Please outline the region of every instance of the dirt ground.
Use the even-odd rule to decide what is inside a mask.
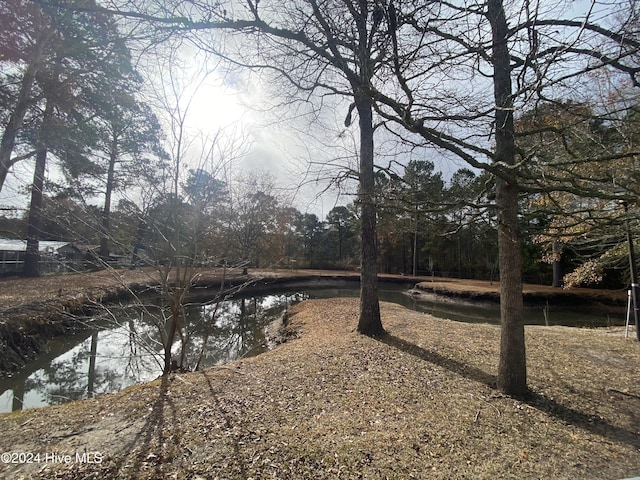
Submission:
[[[621,328],[592,330],[561,327],[527,327],[528,369],[532,397],[525,402],[502,396],[494,388],[499,345],[499,326],[459,323],[439,319],[392,304],[382,303],[383,323],[389,335],[379,341],[356,333],[358,301],[352,299],[310,300],[289,310],[289,341],[264,354],[201,372],[182,374],[94,399],[57,406],[0,415],[0,478],[248,479],[352,479],[469,478],[620,479],[640,475],[640,393],[637,370],[640,363],[640,345],[634,340],[625,340]]]

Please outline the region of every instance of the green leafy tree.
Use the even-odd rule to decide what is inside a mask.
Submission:
[[[229,233],[235,247],[232,251],[235,259],[250,263],[255,266],[259,266],[263,243],[269,235],[276,230],[279,202],[274,190],[273,180],[268,177],[257,172],[244,172],[232,185],[231,189],[232,201],[229,213]]]
[[[57,30],[35,3],[22,0],[10,0],[0,5],[0,24],[4,25],[1,31],[3,48],[0,54],[2,65],[1,99],[2,103],[2,136],[0,142],[0,191],[3,186],[10,168],[18,161],[33,157],[35,153],[34,149],[21,145],[20,154],[13,156],[27,116],[40,98],[37,90],[36,77],[50,55],[51,50],[50,46]]]
[[[302,245],[302,254],[306,265],[311,268],[317,268],[322,265],[325,253],[324,244],[325,225],[318,218],[315,214],[306,213],[301,215],[298,221],[297,227]]]
[[[192,246],[190,250],[204,262],[216,257],[220,260],[226,243],[227,225],[227,220],[231,203],[230,195],[226,183],[218,179],[212,174],[203,168],[190,171],[183,188],[186,200],[193,209],[193,225],[191,229],[191,236]]]
[[[427,253],[433,259],[433,252],[437,247],[433,241],[439,237],[438,231],[435,232],[438,213],[442,211],[444,182],[440,173],[434,173],[435,165],[429,161],[418,161],[412,160],[406,166],[403,178],[404,184],[401,201],[405,210],[406,215],[410,218],[411,233],[413,237],[412,258],[412,275],[417,275],[419,263],[419,238],[421,234],[428,236],[433,244],[431,249],[427,246]]]
[[[112,237],[111,218],[112,200],[114,193],[134,184],[135,179],[145,170],[153,167],[154,159],[163,159],[166,155],[160,146],[161,128],[154,114],[144,105],[135,100],[132,91],[130,95],[111,98],[113,102],[106,105],[100,118],[96,119],[98,132],[98,140],[93,160],[103,181],[100,190],[104,191],[104,200],[101,216],[100,256],[104,259],[108,260],[110,249],[109,242]],[[134,83],[130,88],[134,90],[138,86]]]
[[[448,223],[446,238],[453,241],[446,242],[451,260],[447,267],[448,271],[457,273],[458,278],[472,277],[481,278],[491,278],[491,268],[487,269],[487,265],[493,265],[492,258],[497,258],[495,233],[495,228],[491,223],[485,195],[487,175],[477,175],[468,168],[462,168],[454,172],[444,192]]]
[[[30,217],[27,235],[27,251],[24,273],[29,276],[38,275],[38,248],[39,226],[47,156],[52,155],[59,159],[64,168],[75,173],[92,167],[88,157],[97,140],[96,131],[91,121],[107,102],[107,93],[117,92],[131,70],[129,53],[123,40],[118,32],[114,18],[106,13],[81,11],[69,7],[96,7],[91,0],[79,0],[64,6],[49,6],[32,2],[24,3],[16,0],[13,4],[23,23],[15,37],[22,47],[22,56],[18,59],[12,57],[16,66],[6,78],[13,78],[20,86],[8,98],[8,112],[0,146],[0,188],[11,166],[27,156],[12,156],[18,140],[32,147],[37,160],[31,190]],[[6,14],[4,5],[0,14]]]

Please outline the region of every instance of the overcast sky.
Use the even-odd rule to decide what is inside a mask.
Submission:
[[[226,176],[244,170],[258,170],[274,176],[282,193],[292,199],[295,207],[304,212],[316,213],[322,220],[335,204],[345,204],[353,199],[347,195],[339,196],[336,189],[331,189],[320,195],[328,186],[326,179],[336,174],[338,166],[355,168],[357,164],[357,121],[348,130],[342,125],[349,105],[346,100],[333,99],[327,102],[320,114],[304,104],[277,106],[281,100],[277,94],[277,87],[266,83],[259,73],[223,68],[215,60],[207,59],[192,47],[184,47],[181,56],[158,63],[156,74],[166,82],[170,73],[176,77],[171,80],[178,86],[181,98],[178,102],[187,113],[188,134],[194,138],[212,138],[220,132],[230,144],[237,142],[238,151],[243,154],[226,167]],[[32,182],[33,162],[20,162],[12,170],[0,195],[0,206],[25,208],[28,198],[25,186]],[[380,164],[386,164],[385,155],[394,156],[402,163],[422,155],[434,162],[448,179],[455,170],[467,166],[459,162],[444,161],[437,154],[421,152],[405,153],[398,146],[388,142],[378,134],[376,138]],[[572,12],[569,16],[577,18],[587,10],[591,2],[587,0],[569,1]],[[195,145],[190,152],[192,166],[197,167],[201,155]],[[48,175],[55,180],[60,179],[53,161],[49,164]],[[346,193],[353,193],[356,185],[352,182],[344,186]],[[604,7],[598,7],[598,17],[602,14]],[[100,206],[100,198],[94,202]],[[288,86],[282,85],[283,92]]]
[[[188,130],[191,135],[212,136],[221,135],[221,140],[237,151],[231,153],[227,146],[223,155],[239,154],[226,167],[226,174],[232,177],[244,171],[257,171],[273,177],[281,194],[291,200],[300,211],[314,213],[323,219],[334,205],[350,202],[350,197],[338,198],[336,189],[318,195],[329,186],[324,177],[335,174],[334,164],[354,166],[356,152],[353,145],[352,132],[343,132],[344,127],[340,128],[337,119],[346,113],[348,103],[343,106],[345,113],[328,109],[322,110],[321,119],[309,104],[300,103],[284,105],[271,86],[264,85],[259,73],[246,71],[229,71],[223,68],[201,68],[207,61],[198,55],[190,55],[192,73],[186,80],[194,90],[182,99],[188,116]],[[193,165],[197,164],[200,153],[196,147],[191,153]],[[328,165],[323,172],[317,172],[322,164]]]

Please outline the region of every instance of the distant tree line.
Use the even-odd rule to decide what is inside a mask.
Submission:
[[[29,209],[21,218],[1,217],[0,235],[28,239],[30,256],[24,274],[37,276],[37,240],[65,239],[99,246],[97,253],[105,262],[113,252],[131,251],[166,262],[170,251],[198,262],[245,261],[253,265],[322,268],[357,268],[361,259],[362,200],[333,208],[324,219],[300,211],[275,194],[273,181],[260,182],[254,173],[244,179],[222,179],[220,165],[235,154],[218,151],[217,164],[185,160],[185,113],[171,106],[166,92],[154,101],[141,94],[144,79],[132,64],[129,38],[120,32],[114,16],[101,11],[92,0],[75,0],[63,5],[11,0],[0,5],[4,47],[0,55],[2,140],[0,146],[0,189],[16,164],[34,164]],[[613,199],[616,187],[633,195],[636,180],[634,159],[637,148],[637,94],[618,77],[593,76],[601,91],[594,89],[592,101],[544,100],[514,117],[521,191],[519,202],[523,279],[540,283],[620,285],[626,283],[625,220],[634,233],[638,227],[633,211],[625,213]],[[497,246],[496,175],[489,170],[460,169],[446,180],[429,160],[412,160],[397,172],[377,167],[374,177],[378,269],[384,272],[494,279],[498,277]],[[63,182],[54,183],[44,177],[49,165],[63,172]],[[600,108],[598,95],[607,96],[610,109]],[[171,57],[176,54],[173,46],[164,52]],[[157,119],[169,111],[169,121]]]
[[[80,205],[80,223],[99,231],[100,259],[106,262],[116,246],[132,248],[141,261],[143,251],[151,263],[179,266],[185,263],[241,261],[255,265],[348,266],[357,257],[362,281],[358,332],[384,336],[377,294],[377,272],[434,273],[490,278],[499,270],[501,301],[501,349],[497,384],[503,392],[521,396],[527,392],[521,280],[548,278],[554,284],[625,283],[625,239],[638,233],[637,112],[640,79],[637,1],[596,8],[597,2],[577,21],[568,6],[539,2],[510,3],[499,0],[453,4],[440,2],[287,0],[286,4],[246,0],[239,9],[234,2],[168,2],[157,11],[151,2],[42,1],[10,0],[0,5],[1,38],[0,189],[9,171],[22,162],[34,161],[25,236],[28,240],[25,275],[38,275],[38,241],[44,234],[44,191],[50,189],[49,199],[68,199]],[[293,88],[295,96],[323,104],[325,96],[345,100],[345,128],[351,128],[357,113],[356,174],[358,185],[354,203],[322,219],[296,211],[256,176],[230,179],[226,168],[242,148],[216,150],[220,137],[204,138],[201,158],[187,162],[194,139],[187,131],[188,102],[176,77],[177,47],[187,39],[201,50],[240,66],[252,67]],[[414,160],[398,171],[380,166],[380,138],[382,129],[416,152],[428,151],[469,165],[445,180],[428,160]],[[141,78],[129,50],[131,38],[144,38],[142,50],[162,44],[170,46],[154,59],[168,67],[155,79],[161,86],[151,109],[141,93]],[[55,191],[44,181],[49,163],[54,160],[66,179]],[[115,192],[128,192],[127,201],[112,209]],[[101,197],[98,217],[92,217],[91,197]],[[120,33],[120,25],[139,26],[132,37]],[[126,228],[117,229],[118,214]],[[349,235],[358,227],[358,241]]]
[[[132,200],[121,199],[111,213],[109,239],[111,253],[129,257],[133,265],[171,263],[175,245],[168,238],[179,238],[180,255],[190,264],[216,266],[245,264],[256,267],[332,269],[357,269],[359,265],[359,209],[355,203],[333,207],[323,220],[313,213],[302,213],[278,193],[274,180],[260,172],[245,172],[237,178],[227,181],[216,178],[204,169],[191,169],[176,199],[171,195],[158,195],[144,211]],[[379,270],[386,273],[497,280],[498,275],[495,215],[491,206],[492,185],[490,176],[462,167],[446,181],[429,160],[411,160],[399,176],[380,169],[376,175]],[[526,281],[547,284],[552,283],[554,258],[551,245],[563,239],[562,265],[571,277],[581,272],[587,255],[608,256],[610,262],[599,267],[609,286],[618,287],[626,281],[624,232],[621,225],[606,234],[617,242],[618,258],[590,244],[597,241],[596,231],[588,240],[565,229],[559,234],[555,222],[571,222],[568,210],[554,212],[540,195],[528,195],[522,200],[523,259],[523,276]],[[43,198],[40,233],[42,240],[55,240],[95,246],[96,255],[105,236],[102,221],[105,212],[98,206],[84,204],[66,190]],[[22,216],[0,216],[0,236],[8,238],[24,238],[29,216],[28,211]],[[600,230],[612,225],[604,214]],[[566,208],[566,202],[556,208]]]

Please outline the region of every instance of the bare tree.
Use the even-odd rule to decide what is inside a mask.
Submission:
[[[239,32],[246,36],[255,34],[256,40],[267,43],[257,51],[257,58],[240,58],[242,63],[257,67],[269,66],[302,92],[314,92],[320,95],[335,95],[347,97],[351,102],[344,125],[351,126],[353,111],[357,112],[359,131],[358,203],[361,210],[361,289],[358,331],[368,335],[383,335],[384,331],[380,317],[377,286],[377,254],[374,170],[374,126],[373,101],[367,90],[385,59],[385,50],[383,28],[384,12],[371,2],[346,0],[328,2],[312,0],[308,2],[294,1],[275,10],[269,5],[262,6],[257,2],[247,1],[247,14],[232,19],[220,10],[206,13],[219,14],[219,22],[206,27]]]
[[[506,6],[501,0],[451,3],[441,2],[314,0],[273,4],[248,0],[240,6],[190,3],[188,7],[178,3],[174,17],[156,17],[144,11],[129,14],[183,31],[197,32],[220,30],[245,34],[260,46],[257,57],[227,50],[208,39],[205,47],[242,64],[276,71],[303,92],[320,92],[348,97],[352,100],[345,123],[350,125],[353,111],[358,112],[360,131],[359,201],[362,214],[362,287],[359,331],[370,334],[382,333],[376,290],[376,261],[373,156],[374,112],[410,132],[445,156],[463,159],[473,167],[486,170],[495,177],[500,252],[502,337],[497,386],[507,394],[522,395],[527,393],[522,297],[521,263],[518,201],[522,191],[539,191],[550,188],[536,183],[522,167],[528,159],[517,156],[513,113],[544,98],[573,94],[586,74],[601,69],[614,69],[628,76],[633,85],[638,85],[637,51],[639,46],[629,22],[619,27],[601,25],[591,8],[582,19],[562,19],[556,6],[540,1]],[[569,177],[552,188],[580,192]],[[621,195],[611,191],[601,195],[620,200]],[[601,156],[582,160],[601,161]],[[634,1],[631,16],[636,19]],[[398,130],[399,136],[410,137]]]
[[[287,4],[270,5],[248,0],[239,7],[235,5],[198,3],[172,5],[175,13],[171,18],[159,17],[146,11],[123,12],[130,17],[146,19],[166,30],[167,26],[182,33],[190,31],[202,36],[206,32],[225,30],[229,35],[240,34],[216,45],[208,36],[205,43],[197,36],[192,37],[198,46],[244,66],[267,69],[286,79],[303,94],[342,96],[351,100],[345,124],[351,125],[353,111],[357,112],[359,129],[359,179],[358,202],[361,212],[361,289],[358,331],[368,335],[384,335],[379,309],[377,279],[376,214],[374,196],[374,101],[369,93],[369,85],[380,72],[388,58],[388,44],[385,23],[386,14],[381,6],[365,0],[309,1],[293,0]],[[237,48],[241,39],[242,48]]]
[[[168,309],[168,315],[157,316],[157,324],[163,344],[164,356],[163,374],[167,374],[175,368],[186,368],[185,356],[190,337],[184,313],[190,291],[199,276],[197,265],[202,259],[201,250],[205,249],[203,231],[208,214],[220,198],[217,194],[218,186],[224,182],[215,179],[225,177],[227,169],[245,154],[248,143],[245,137],[232,136],[237,132],[231,132],[231,138],[225,138],[225,131],[209,132],[195,131],[190,121],[192,94],[198,90],[206,77],[206,71],[176,70],[176,65],[180,62],[178,53],[183,45],[179,42],[165,46],[163,63],[157,64],[155,75],[154,91],[149,94],[148,99],[153,101],[158,117],[168,133],[164,145],[169,157],[166,170],[161,173],[161,181],[157,188],[157,202],[146,222],[155,241],[153,258],[157,276],[160,280],[162,294]],[[174,358],[173,348],[178,338],[180,345],[179,361]],[[221,280],[224,286],[226,271]]]
[[[484,2],[440,3],[427,6],[421,16],[416,15],[415,6],[401,2],[388,4],[388,11],[393,13],[397,27],[390,32],[396,60],[391,65],[397,82],[382,89],[371,89],[370,95],[377,100],[382,116],[398,123],[447,155],[454,155],[494,175],[498,222],[501,294],[501,349],[498,373],[498,387],[506,393],[519,396],[527,393],[521,274],[521,241],[518,226],[518,202],[522,191],[539,191],[550,187],[541,185],[525,168],[528,158],[519,156],[515,141],[514,112],[548,97],[549,93],[569,95],[585,74],[595,69],[614,68],[624,72],[635,82],[638,69],[629,61],[638,44],[632,37],[627,42],[623,34],[590,22],[589,11],[583,20],[560,20],[558,9],[543,2],[529,2],[507,6],[500,0],[488,0]],[[579,191],[567,176],[553,188]],[[563,34],[557,35],[557,28],[562,28]],[[579,161],[596,161],[582,157]]]

